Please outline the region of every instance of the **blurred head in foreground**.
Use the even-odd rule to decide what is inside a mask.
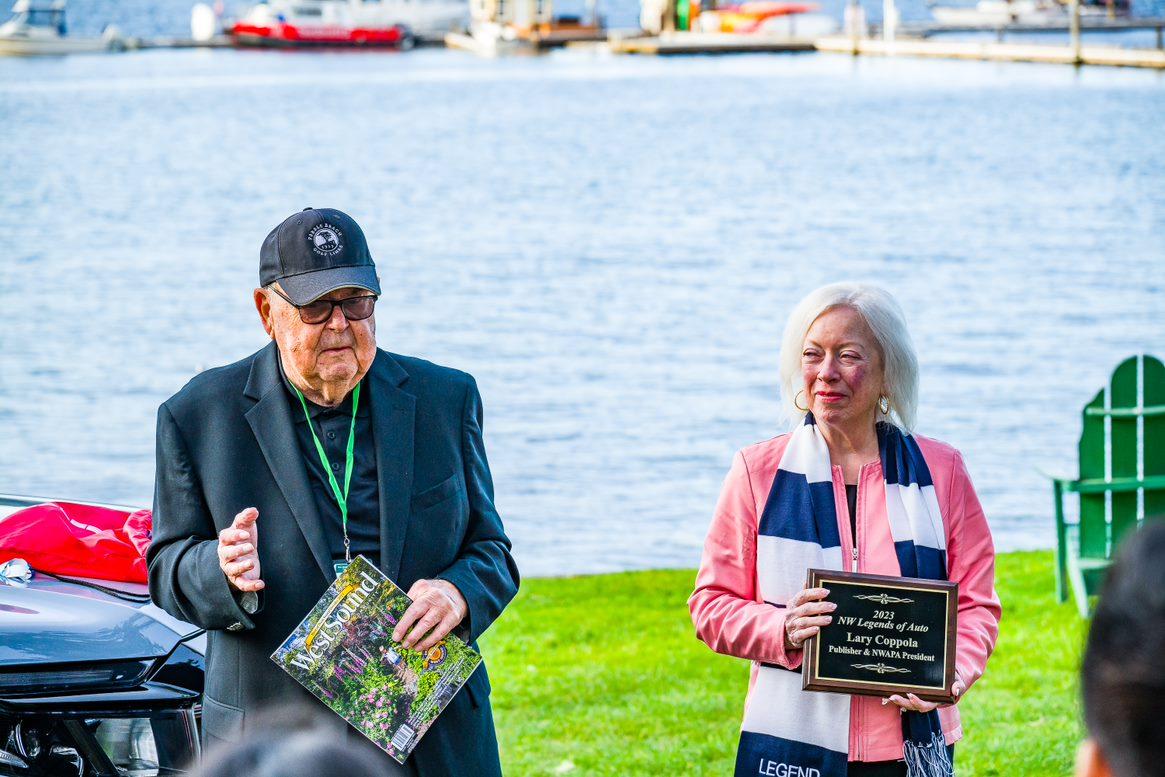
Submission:
[[[1125,541],[1107,578],[1091,626],[1082,666],[1082,695],[1088,738],[1080,747],[1077,760],[1077,777],[1153,777],[1165,774],[1165,520],[1151,520]]]
[[[241,741],[222,745],[209,751],[201,766],[192,772],[192,777],[316,777],[323,775],[342,775],[346,777],[382,777],[384,765],[363,747],[363,743],[337,733],[334,727],[324,727],[318,714],[306,709],[295,708],[290,710],[273,711],[254,726],[249,726]]]

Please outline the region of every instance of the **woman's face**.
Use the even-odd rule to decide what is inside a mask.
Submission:
[[[883,357],[872,332],[861,316],[852,308],[843,306],[830,309],[818,317],[810,327],[803,342],[801,358],[804,395],[797,403],[809,407],[818,423],[842,427],[867,423],[872,425],[876,417],[877,404],[884,387]]]

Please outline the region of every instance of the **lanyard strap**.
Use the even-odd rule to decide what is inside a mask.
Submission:
[[[346,459],[344,481],[344,488],[342,492],[333,474],[329,459],[313,427],[305,399],[301,391],[293,383],[292,386],[302,406],[316,450],[341,513],[346,562],[351,562],[349,539],[347,530],[348,516],[348,505],[347,501],[353,468],[356,417],[360,394],[361,384],[358,383],[353,391],[352,416],[346,450]]]

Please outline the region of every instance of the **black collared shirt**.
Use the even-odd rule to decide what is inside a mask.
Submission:
[[[371,400],[367,393],[368,386],[366,381],[361,388],[361,396],[356,415],[353,470],[348,497],[348,534],[352,558],[362,553],[374,564],[379,564],[379,500],[377,471],[369,405]],[[323,522],[333,561],[341,561],[345,558],[341,513],[316,448],[299,400],[280,363],[281,372],[292,410],[300,452],[305,462],[318,511]],[[305,398],[314,429],[324,449],[337,484],[343,491],[347,444],[352,416],[352,396],[351,392],[338,407],[332,408],[318,406]]]

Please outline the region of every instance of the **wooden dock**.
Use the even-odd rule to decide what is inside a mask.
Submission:
[[[786,36],[770,36],[751,34],[673,32],[657,36],[611,37],[608,42],[609,49],[614,53],[657,55],[751,53],[763,52],[778,53],[811,52],[815,50],[814,39],[799,39]]]
[[[1082,45],[1077,49],[1071,46],[965,41],[945,41],[906,39],[890,41],[842,36],[830,36],[816,40],[816,47],[819,51],[871,56],[894,56],[959,59],[986,61],[1051,63],[1060,64],[1116,66],[1165,69],[1165,49],[1135,49],[1110,46]]]
[[[926,38],[946,34],[986,33],[995,35],[997,41],[1002,42],[1005,36],[1012,33],[1034,34],[1065,34],[1071,31],[1069,21],[1033,24],[1025,23],[1011,23],[999,25],[963,25],[932,22],[906,22],[899,24],[897,30],[900,37]],[[1165,48],[1165,18],[1109,18],[1102,16],[1081,16],[1079,29],[1083,32],[1120,32],[1140,30],[1153,30],[1156,36],[1156,49]],[[870,32],[875,37],[881,37],[881,29],[875,25]]]
[[[230,48],[233,44],[230,38],[224,35],[219,35],[210,39],[204,40],[196,40],[189,38],[145,38],[133,37],[124,39],[123,44],[124,50],[168,49],[209,48]]]
[[[780,53],[817,51],[873,56],[903,56],[1009,62],[1025,62],[1165,69],[1165,49],[1161,48],[1165,18],[1123,19],[1088,18],[1080,20],[1083,32],[1138,30],[1156,30],[1158,48],[1154,49],[1085,44],[1081,46],[1002,42],[1003,34],[1014,32],[1068,33],[1067,24],[984,26],[958,26],[924,23],[899,26],[900,36],[888,43],[881,38],[855,38],[843,35],[806,39],[751,34],[667,32],[657,36],[612,35],[608,42],[611,52],[627,54],[664,55],[750,53],[759,52]],[[940,40],[933,37],[942,33],[988,32],[997,34],[997,41]]]

